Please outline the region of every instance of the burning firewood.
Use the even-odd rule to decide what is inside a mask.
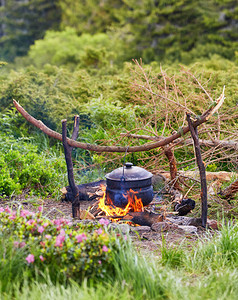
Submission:
[[[143,212],[129,212],[125,217],[124,215],[123,220],[127,220],[131,221],[136,224],[143,226],[152,226],[152,224],[160,222],[164,221],[163,220],[163,216],[160,214],[156,214],[152,212],[149,212],[145,211]]]
[[[88,220],[94,220],[95,218],[93,214],[92,214],[88,211],[84,210],[80,210],[80,219],[83,220],[87,219]]]

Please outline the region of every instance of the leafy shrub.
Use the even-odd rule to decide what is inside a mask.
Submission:
[[[103,97],[99,97],[101,98],[94,99],[89,102],[89,108],[88,108],[91,118],[96,124],[100,124],[101,127],[105,128],[109,128],[111,129],[116,126],[123,127],[127,124],[127,128],[133,128],[135,124],[135,113],[131,104],[123,108],[123,104],[120,101],[103,99]]]
[[[86,34],[87,33],[78,36],[75,29],[71,28],[66,28],[63,32],[47,31],[44,39],[36,41],[34,45],[32,45],[28,54],[31,61],[36,67],[41,67],[48,63],[56,66],[67,65],[75,69],[75,65],[81,64],[85,67],[98,67],[106,64],[108,65],[109,60],[116,56],[116,51],[113,52],[114,44],[106,33],[98,33],[94,35]]]
[[[24,250],[21,257],[24,261],[24,265],[34,277],[34,271],[39,274],[47,269],[52,280],[63,280],[71,278],[76,281],[80,281],[86,277],[90,277],[90,279],[103,279],[107,273],[112,271],[112,251],[118,251],[121,244],[119,239],[113,235],[109,235],[106,229],[107,220],[103,220],[97,225],[81,225],[73,226],[70,222],[64,219],[58,219],[51,221],[41,217],[41,212],[43,208],[39,206],[39,211],[35,214],[26,210],[19,210],[16,212],[8,208],[4,208],[0,207],[0,236],[4,236],[12,242],[16,252]],[[0,262],[2,264],[1,269],[10,262],[6,260]]]
[[[48,154],[44,152],[38,154],[38,148],[35,146],[26,142],[28,140],[20,139],[16,139],[4,135],[0,135],[1,146],[0,159],[0,166],[1,170],[0,177],[0,194],[9,196],[13,193],[20,194],[23,189],[31,189],[31,192],[44,195],[51,193],[56,193],[62,183],[62,176],[66,171],[65,161],[60,153],[58,157],[54,154]]]

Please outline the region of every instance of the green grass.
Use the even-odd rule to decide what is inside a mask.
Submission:
[[[214,299],[237,299],[238,291],[238,224],[228,225],[224,225],[220,232],[214,236],[208,234],[197,241],[191,250],[184,247],[167,247],[165,242],[160,250],[160,256],[156,258],[152,255],[146,258],[138,253],[129,241],[126,249],[120,251],[113,258],[114,273],[109,276],[102,282],[96,282],[86,278],[81,284],[71,281],[67,284],[53,283],[45,273],[39,279],[32,281],[29,273],[21,274],[21,260],[24,253],[15,256],[9,244],[1,243],[1,259],[8,253],[9,266],[0,269],[0,274],[1,290],[0,299],[113,299]]]

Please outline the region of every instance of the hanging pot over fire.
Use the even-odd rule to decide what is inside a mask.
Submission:
[[[152,174],[146,170],[140,167],[133,166],[133,163],[127,162],[124,166],[117,169],[106,175],[106,182],[107,186],[106,191],[106,199],[107,203],[112,202],[115,206],[123,208],[127,205],[128,201],[127,197],[128,193],[134,191],[136,198],[138,199],[140,198],[144,206],[148,205],[153,199]]]

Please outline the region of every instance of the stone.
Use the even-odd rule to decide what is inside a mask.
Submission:
[[[208,218],[207,222],[207,226],[209,229],[218,230],[218,224],[216,220],[209,220]]]
[[[135,227],[131,227],[131,232],[136,232],[140,233],[149,232],[151,231],[151,228],[148,226],[137,226]]]
[[[164,222],[158,222],[153,224],[152,224],[151,228],[152,230],[157,232],[160,231],[158,232],[164,231],[168,231],[170,229],[170,225],[168,223]]]
[[[158,191],[164,188],[165,184],[165,180],[164,176],[163,176],[159,174],[155,174],[157,175],[153,175],[152,180],[152,184],[154,191]]]
[[[111,223],[110,223],[108,227],[110,231],[112,228],[112,230],[116,230],[120,232],[121,234],[125,235],[129,234],[130,230],[130,226],[127,224]]]
[[[131,227],[127,224],[118,224],[118,227],[121,232],[121,233],[127,235],[125,234],[129,234],[130,230]]]
[[[181,229],[187,233],[196,234],[197,232],[197,227],[193,226],[179,225],[178,224],[178,228]]]

